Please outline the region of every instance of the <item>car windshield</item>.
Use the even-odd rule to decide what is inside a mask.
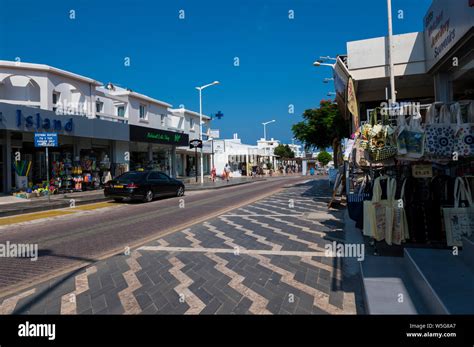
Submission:
[[[117,178],[117,181],[122,182],[136,182],[141,181],[146,174],[145,172],[127,172]]]

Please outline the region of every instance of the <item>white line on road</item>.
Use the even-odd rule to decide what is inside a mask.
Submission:
[[[178,247],[156,246],[143,246],[137,249],[140,251],[155,251],[178,252],[213,253],[231,253],[246,254],[253,255],[251,254],[266,255],[277,255],[294,256],[305,257],[324,256],[328,256],[325,252],[321,252],[315,251],[316,252],[296,251],[286,251],[266,250],[244,249],[214,248],[192,247]]]

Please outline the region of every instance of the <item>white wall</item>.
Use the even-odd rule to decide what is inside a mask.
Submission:
[[[377,78],[388,77],[388,52],[387,37],[378,37],[370,39],[349,42],[347,43],[348,67],[352,76],[356,80],[373,79]],[[422,32],[418,32],[393,36],[393,57],[395,76],[417,74],[423,74],[426,72],[425,65],[424,40]]]

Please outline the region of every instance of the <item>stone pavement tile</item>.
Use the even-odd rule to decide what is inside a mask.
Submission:
[[[170,305],[170,304],[165,296],[164,297],[161,290],[150,294],[149,294],[152,301],[156,308],[159,310],[166,306],[166,305]]]
[[[139,304],[142,310],[143,310],[151,304],[153,303],[153,302],[149,295],[145,293],[141,292],[142,293],[133,292],[134,296]]]
[[[88,280],[89,288],[91,291],[96,291],[102,288],[101,287],[101,286],[99,277],[97,273],[93,273],[88,276]]]
[[[266,307],[270,312],[274,314],[278,314],[282,305],[284,298],[285,297],[281,296],[279,297],[274,297],[270,300],[269,301]]]
[[[118,292],[113,292],[105,294],[105,298],[108,311],[111,314],[124,314],[125,311],[121,301],[118,295]]]
[[[237,304],[238,303],[229,302],[225,301],[227,302],[223,302],[222,304],[216,312],[216,314],[231,314]]]
[[[207,304],[205,308],[199,313],[202,314],[206,314],[208,315],[215,314],[218,309],[222,306],[222,302],[217,299],[218,298],[213,297]]]
[[[285,314],[293,314],[296,309],[297,306],[299,301],[298,295],[294,293],[290,293],[292,294],[291,298],[289,293],[287,293],[283,298],[279,314],[283,310],[288,313]]]
[[[306,271],[306,275],[303,281],[303,283],[304,283],[311,287],[315,288],[316,285],[319,277],[319,271],[316,271],[309,269]]]
[[[304,308],[308,311],[311,312],[314,302],[314,298],[313,296],[301,291],[300,292],[298,296],[299,300],[298,301],[298,306],[300,306]]]
[[[87,310],[92,309],[90,295],[86,292],[84,293],[82,293],[76,296],[76,312],[79,314]]]
[[[210,302],[213,298],[213,295],[207,291],[203,288],[199,288],[199,289],[192,290],[192,291],[200,300],[206,304]]]
[[[250,313],[248,311],[251,305],[252,305],[252,301],[249,299],[245,297],[244,296],[241,300],[233,310],[232,312],[236,314],[246,314]]]
[[[122,273],[118,272],[111,274],[112,283],[113,283],[115,287],[120,287],[127,284],[124,278]]]
[[[45,311],[44,309],[45,314],[60,314],[61,312],[61,303],[59,302],[51,302],[45,306]]]
[[[85,311],[79,312],[79,314],[84,315],[92,315],[93,313],[92,308],[86,310]]]
[[[239,303],[243,296],[238,292],[234,289],[227,285],[219,288],[220,289],[222,293],[235,302]]]
[[[105,294],[111,291],[113,291],[117,289],[112,282],[105,287],[101,287],[101,289],[97,290],[90,290],[89,292],[92,300]]]
[[[179,300],[180,300],[180,296],[179,295],[173,288],[170,288],[166,291],[165,291],[162,293],[168,302],[172,307],[176,307],[182,304]]]
[[[330,294],[329,301],[330,304],[335,306],[341,309],[344,309],[343,305],[344,297],[344,292],[342,291],[335,291]]]
[[[178,233],[173,233],[162,238],[169,243],[169,246],[174,247],[190,247],[191,245],[191,241],[189,241],[186,237],[186,235],[180,232],[176,232]]]
[[[103,294],[94,298],[91,298],[91,302],[92,310],[94,314],[97,314],[103,310],[107,308],[107,306],[105,298],[105,294]]]
[[[298,305],[295,310],[294,313],[294,314],[303,315],[308,315],[312,313],[312,308],[309,308],[309,309],[306,307]]]
[[[313,306],[311,313],[313,314],[326,315],[331,313],[329,312],[327,312],[317,307]]]
[[[157,314],[158,312],[158,308],[154,305],[156,304],[151,304],[142,311],[141,314]]]
[[[304,283],[305,281],[306,275],[306,271],[304,270],[298,270],[294,275],[294,279],[299,282]]]

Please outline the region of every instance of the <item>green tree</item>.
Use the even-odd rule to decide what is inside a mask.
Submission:
[[[337,106],[330,100],[321,100],[319,108],[305,110],[302,116],[304,120],[292,126],[294,137],[303,143],[306,150],[323,149],[329,147],[333,147],[334,157],[337,157],[337,145],[340,139],[349,135],[349,124],[340,113]]]
[[[331,155],[326,151],[325,150],[318,153],[317,160],[324,166],[325,166],[333,159]]]
[[[294,153],[288,145],[279,144],[274,150],[274,154],[284,159],[290,159],[294,158],[295,154]]]

